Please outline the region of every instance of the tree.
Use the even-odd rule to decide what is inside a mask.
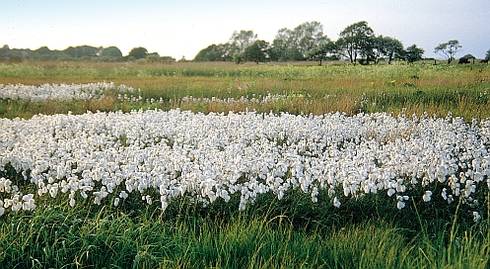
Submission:
[[[292,43],[294,47],[301,55],[303,59],[307,59],[309,55],[318,50],[322,43],[325,43],[329,41],[326,36],[323,32],[323,27],[321,23],[316,21],[312,21],[310,22],[306,22],[299,25],[292,31]]]
[[[333,57],[335,57],[336,54],[338,49],[335,43],[329,40],[326,40],[320,44],[315,48],[311,50],[310,51],[308,55],[308,59],[313,60],[319,61],[319,65],[321,66],[323,61]]]
[[[138,47],[134,48],[129,52],[128,57],[136,59],[141,59],[146,57],[147,55],[148,57],[148,52],[146,48],[142,47]]]
[[[385,58],[388,60],[388,64],[391,64],[392,60],[396,58],[402,58],[403,50],[403,44],[398,40],[394,38],[390,37],[385,37],[381,35],[373,38],[373,52],[374,58],[377,64],[379,58]]]
[[[269,43],[263,40],[257,40],[251,45],[245,49],[244,54],[243,56],[246,61],[253,61],[257,63],[261,62],[265,62],[266,60],[269,56],[268,55]]]
[[[249,30],[242,30],[238,32],[236,30],[232,35],[229,41],[229,53],[231,56],[235,61],[235,62],[240,63],[242,60],[245,49],[251,45],[257,40],[257,36],[253,31]]]
[[[114,46],[109,46],[111,47],[104,48],[100,51],[99,56],[100,57],[106,59],[118,59],[122,58],[122,54],[119,48],[118,48]]]
[[[422,60],[422,58],[424,51],[423,49],[419,48],[414,44],[411,46],[407,47],[407,48],[403,54],[404,54],[404,57],[407,62],[412,63],[416,61]]]
[[[458,64],[469,64],[471,59],[472,64],[473,62],[474,64],[476,57],[471,54],[467,54],[465,55],[458,60]]]
[[[0,48],[0,58],[8,58],[10,55],[10,49],[8,45],[4,45],[4,46]]]
[[[323,27],[321,23],[316,21],[312,21],[310,22],[306,22],[299,25],[292,30],[287,28],[280,29],[272,43],[270,54],[272,60],[286,61],[289,60],[304,60],[309,58],[316,50],[317,52],[319,47],[324,41],[329,41],[327,37],[323,32]]]
[[[203,49],[195,56],[194,61],[223,61],[230,60],[230,57],[227,57],[228,48],[228,44],[213,44]]]
[[[486,53],[486,55],[485,60],[489,61],[490,59],[490,48]]]
[[[278,61],[298,60],[302,60],[303,56],[295,45],[294,38],[295,35],[292,30],[285,28],[281,28],[276,35],[275,39],[273,40],[272,45],[270,50],[270,54],[271,60]]]
[[[434,50],[435,53],[440,53],[446,56],[447,58],[448,64],[450,64],[454,58],[454,57],[462,46],[460,45],[458,40],[449,40],[448,42],[439,44]]]
[[[372,41],[374,37],[374,32],[368,25],[366,21],[361,21],[348,26],[340,33],[340,37],[337,41],[337,45],[341,50],[342,54],[347,57],[348,57],[351,63],[355,64],[359,56],[364,56],[369,61],[368,57],[371,52],[372,46]]]

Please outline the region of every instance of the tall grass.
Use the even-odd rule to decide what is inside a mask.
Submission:
[[[158,107],[165,109],[179,107],[196,111],[211,112],[241,111],[247,109],[266,111],[320,114],[339,111],[351,114],[362,112],[382,112],[420,114],[427,113],[438,116],[444,116],[449,113],[469,119],[474,118],[486,118],[490,116],[490,66],[478,64],[472,65],[431,65],[427,64],[363,66],[337,65],[318,66],[292,65],[239,65],[228,63],[188,63],[166,64],[56,62],[29,62],[17,64],[0,64],[0,84],[15,83],[33,84],[50,83],[83,83],[105,80],[140,88],[144,98],[162,98],[168,102]],[[142,108],[155,108],[146,104],[129,104],[116,101],[114,97],[101,101],[44,104],[0,101],[0,116],[13,118],[17,116],[28,117],[38,113],[48,114],[72,112],[81,113],[87,111]],[[183,104],[168,101],[178,99],[184,96],[225,98],[268,94],[303,95],[303,99],[296,98],[264,105],[226,104]]]
[[[157,209],[117,211],[110,208],[86,206],[70,208],[65,205],[54,205],[41,208],[31,214],[12,214],[0,220],[0,267],[5,268],[307,268],[487,268],[490,264],[490,235],[488,231],[488,220],[476,226],[453,226],[455,232],[451,234],[450,221],[439,224],[423,223],[414,231],[395,220],[387,221],[380,218],[363,218],[356,222],[348,221],[338,226],[323,226],[324,219],[310,219],[313,223],[303,226],[309,214],[308,209],[294,206],[297,215],[267,213],[260,210],[241,212],[221,207],[208,209],[188,208],[162,216]],[[333,213],[331,217],[340,218],[345,217],[343,213]],[[298,218],[304,218],[303,223],[298,223]],[[230,214],[225,217],[216,212]]]

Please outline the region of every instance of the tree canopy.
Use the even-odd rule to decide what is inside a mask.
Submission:
[[[213,44],[203,49],[195,56],[194,61],[223,61],[230,60],[231,56],[230,58],[227,54],[228,50],[228,44]]]
[[[393,59],[402,59],[404,50],[403,45],[400,41],[395,38],[379,35],[373,39],[373,46],[372,46],[374,58],[376,62],[381,58],[385,58],[390,65]]]
[[[422,60],[422,57],[424,53],[424,50],[418,47],[414,44],[408,47],[407,47],[404,53],[404,57],[407,62],[412,63],[416,61]]]
[[[252,61],[257,63],[261,62],[265,62],[269,57],[268,53],[269,47],[269,43],[263,40],[256,40],[256,41],[245,49],[244,54],[244,59],[247,61]]]
[[[142,47],[138,47],[134,48],[129,52],[128,57],[136,59],[142,59],[148,56],[148,52],[146,48]]]
[[[114,46],[109,46],[111,47],[103,48],[102,48],[99,54],[99,56],[104,58],[111,59],[119,59],[123,57],[122,53],[119,48],[118,48]]]
[[[442,43],[437,46],[434,50],[435,53],[440,53],[446,56],[447,58],[448,64],[451,63],[457,53],[462,47],[459,42],[458,40],[449,40],[448,42]]]
[[[372,44],[374,36],[374,32],[371,27],[369,27],[367,21],[361,21],[348,26],[340,33],[340,37],[337,41],[337,45],[342,53],[347,57],[348,57],[351,63],[356,63],[358,57],[362,56],[366,58],[371,54],[369,52],[372,47]]]

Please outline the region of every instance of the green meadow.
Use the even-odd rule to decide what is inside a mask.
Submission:
[[[204,112],[215,112],[240,111],[251,109],[263,112],[288,112],[298,114],[321,114],[335,112],[343,112],[348,114],[386,112],[396,115],[403,113],[407,115],[427,113],[432,116],[444,117],[450,113],[454,116],[463,117],[468,120],[473,118],[482,119],[490,117],[490,64],[449,65],[441,63],[435,65],[431,62],[408,64],[403,63],[390,65],[354,66],[341,63],[317,66],[315,62],[288,64],[244,64],[238,65],[231,63],[176,63],[172,64],[140,63],[47,62],[28,62],[15,64],[0,64],[0,84],[86,83],[90,82],[111,81],[141,89],[141,96],[146,99],[164,99],[163,103],[155,104],[124,102],[109,94],[107,98],[100,100],[55,103],[35,103],[16,101],[0,101],[0,116],[10,118],[19,116],[27,118],[39,113],[46,114],[74,112],[122,110],[127,111],[140,108],[156,108],[167,109],[179,107],[190,110]],[[241,96],[263,96],[268,94],[282,95],[288,97],[264,104],[249,105],[237,103],[229,104],[216,102],[206,103],[183,103],[178,100],[186,96],[216,98],[237,98]]]
[[[469,268],[490,268],[490,197],[488,192],[480,194],[487,211],[477,224],[458,201],[449,206],[428,205],[414,200],[408,205],[411,209],[401,211],[374,196],[367,196],[351,200],[337,210],[327,199],[312,204],[310,197],[299,192],[288,193],[281,202],[271,196],[263,196],[245,211],[238,211],[238,197],[233,197],[229,203],[214,203],[204,209],[183,198],[172,204],[162,215],[158,205],[148,206],[136,198],[122,208],[113,209],[111,205],[96,206],[88,201],[71,208],[62,197],[57,204],[40,202],[35,212],[6,215],[0,218],[0,268]],[[490,119],[490,64],[449,64],[428,62],[384,64],[365,66],[333,62],[319,67],[315,62],[266,64],[202,63],[160,63],[28,62],[18,63],[0,63],[0,84],[82,83],[108,81],[140,89],[141,101],[120,100],[116,93],[110,91],[101,99],[78,101],[57,101],[35,102],[15,100],[0,100],[0,118],[30,118],[35,114],[82,113],[89,111],[128,111],[142,109],[167,109],[177,108],[205,113],[254,110],[267,113],[320,114],[340,112],[348,114],[384,112],[408,115],[443,117],[450,115],[470,121]],[[269,102],[258,103],[206,101],[202,98],[238,99],[242,96],[251,97],[282,96]],[[189,95],[200,99],[190,102],[181,101]]]

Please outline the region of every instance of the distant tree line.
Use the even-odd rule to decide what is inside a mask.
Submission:
[[[256,34],[250,30],[235,31],[227,43],[219,44],[213,44],[201,50],[196,56],[194,61],[234,61],[238,63],[245,61],[259,62],[272,61],[300,61],[311,60],[318,61],[321,66],[323,61],[344,59],[349,61],[353,64],[376,64],[383,60],[389,64],[396,60],[401,60],[411,63],[423,59],[424,50],[414,44],[405,48],[401,41],[393,37],[376,35],[366,21],[360,21],[346,27],[340,34],[336,42],[330,39],[323,33],[323,25],[316,21],[302,23],[293,29],[283,28],[278,31],[272,43],[258,39]],[[451,40],[436,47],[435,52],[444,54],[450,64],[461,46],[457,40]],[[483,61],[488,61],[490,50]],[[471,59],[472,55],[464,55]],[[467,63],[464,59],[460,63]]]
[[[7,45],[2,46],[4,47],[0,47],[0,60],[20,61],[23,60],[87,60],[110,61],[126,61],[143,59],[146,61],[152,61],[175,62],[174,58],[167,56],[161,56],[155,52],[149,53],[146,48],[140,47],[134,48],[124,57],[120,49],[114,46],[104,47],[95,47],[86,45],[80,46],[69,47],[63,50],[52,50],[45,46],[39,48],[35,50],[11,48]]]

